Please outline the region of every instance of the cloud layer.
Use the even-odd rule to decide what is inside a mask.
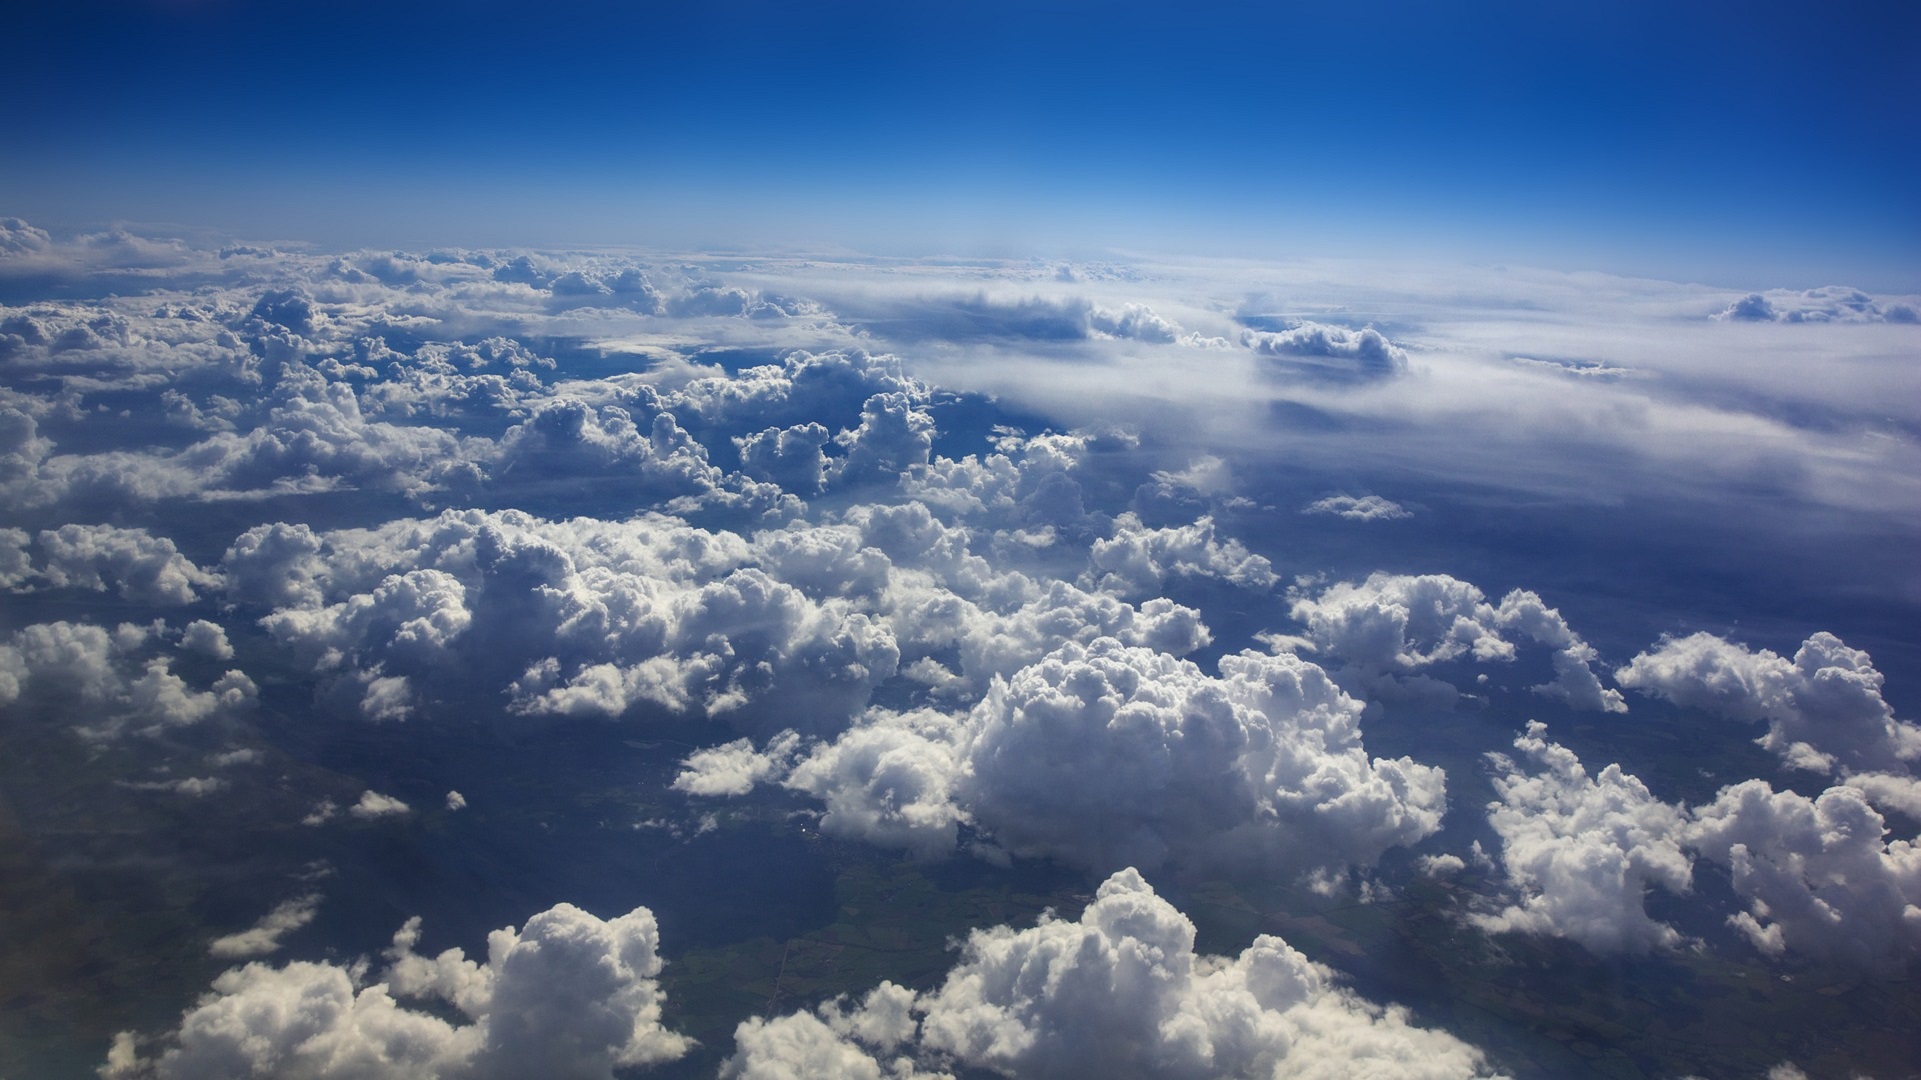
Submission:
[[[404,849],[430,868],[593,802],[596,837],[723,846],[752,822],[827,876],[858,843],[910,856],[930,878],[1109,880],[1084,918],[977,931],[941,985],[858,987],[867,996],[742,1026],[729,1068],[741,1072],[1256,1075],[1379,1067],[1385,1075],[1467,1075],[1486,1067],[1469,1048],[1368,1004],[1272,937],[1227,958],[1194,955],[1191,927],[1127,869],[1382,900],[1430,873],[1458,903],[1460,935],[1558,935],[1553,978],[1697,944],[1727,963],[1832,964],[1877,979],[1916,959],[1913,820],[1921,813],[1921,728],[1897,715],[1908,611],[1921,589],[1903,540],[1921,523],[1911,298],[1833,289],[1755,294],[1593,275],[1322,263],[946,261],[483,250],[292,252],[108,234],[71,238],[0,220],[0,590],[0,717],[17,778],[70,791],[22,818],[56,878],[124,864],[129,835],[179,854],[180,877],[252,893],[165,901],[192,958],[243,961],[170,1032],[122,1039],[113,1068],[166,1075],[604,1075],[679,1056],[688,1044],[660,1026],[658,946],[646,908],[606,921],[562,904],[495,938],[485,960],[417,954],[413,927],[379,963],[344,962],[340,930],[404,899],[433,926],[449,912],[367,888]],[[1668,627],[1742,624],[1750,604],[1807,620],[1792,657],[1702,633],[1648,642]],[[316,859],[262,885],[226,833],[240,820]],[[628,772],[607,800],[539,771],[582,749]],[[639,877],[615,907],[721,907]],[[145,832],[88,834],[123,811]],[[1499,850],[1447,852],[1472,831]]]

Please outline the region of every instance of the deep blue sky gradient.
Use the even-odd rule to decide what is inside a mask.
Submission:
[[[1222,4],[606,3],[264,3],[235,0],[81,0],[11,14],[0,209],[66,228],[111,219],[179,222],[336,243],[521,243],[848,244],[867,247],[1140,245],[1269,254],[1456,250],[1477,257],[1546,255],[1701,276],[1857,270],[1863,282],[1921,289],[1921,4],[1893,3],[1432,2]]]

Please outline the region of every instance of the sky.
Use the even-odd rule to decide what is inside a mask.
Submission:
[[[1724,284],[1912,288],[1921,241],[1921,141],[1910,114],[1921,93],[1921,18],[1906,4],[1848,3],[1814,12],[1786,3],[1144,4],[592,4],[423,3],[292,7],[219,0],[138,0],[34,7],[15,15],[12,98],[0,120],[11,163],[0,190],[16,211],[56,227],[132,219],[337,244],[523,243],[846,247],[865,251],[1206,250],[1245,255],[1437,255],[1638,272]]]
[[[1804,12],[1779,5],[917,5],[259,4],[186,0],[51,7],[12,15],[0,185],[0,1075],[117,1080],[1146,1077],[1899,1077],[1921,1054],[1921,277],[1916,276],[1916,14],[1887,4]]]

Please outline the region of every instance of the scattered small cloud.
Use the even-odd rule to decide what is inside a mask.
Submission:
[[[280,904],[249,929],[217,938],[210,943],[209,951],[212,956],[222,959],[249,959],[270,954],[279,950],[284,936],[311,923],[321,898],[316,894],[291,899]]]
[[[1378,495],[1353,496],[1342,494],[1325,497],[1308,504],[1301,511],[1307,514],[1330,515],[1357,521],[1376,521],[1395,520],[1411,517],[1413,513],[1401,505]]]

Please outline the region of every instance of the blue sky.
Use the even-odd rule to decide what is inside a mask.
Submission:
[[[1914,288],[1921,260],[1921,132],[1911,112],[1921,93],[1921,16],[1912,5],[1852,2],[1816,9],[1779,3],[1375,3],[1316,5],[727,3],[706,5],[438,3],[288,5],[216,0],[85,1],[14,14],[13,87],[0,123],[13,163],[0,183],[5,210],[61,227],[109,220],[162,221],[332,243],[838,244],[871,249],[1098,247],[1529,258],[1763,284],[1814,284],[1839,274],[1871,287]]]

